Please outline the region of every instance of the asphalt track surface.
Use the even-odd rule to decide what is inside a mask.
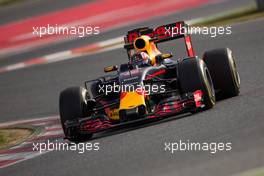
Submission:
[[[18,3],[11,5],[7,7],[0,7],[0,24],[11,23],[11,22],[31,17],[37,15],[45,14],[45,13],[54,11],[59,10],[73,6],[80,5],[83,3],[86,3],[93,0],[73,0],[75,1],[69,0],[55,0],[57,1],[51,0],[44,0],[46,1],[38,0],[28,0],[24,3]]]
[[[0,170],[0,175],[111,175],[187,175],[230,175],[254,168],[263,166],[264,160],[264,137],[263,108],[264,94],[263,63],[264,19],[235,25],[232,29],[232,35],[213,38],[206,36],[193,36],[194,47],[199,56],[206,50],[226,46],[232,49],[236,57],[241,78],[241,96],[218,102],[213,109],[193,115],[188,115],[183,118],[170,120],[127,131],[123,131],[110,135],[104,135],[90,142],[100,142],[100,150],[81,154],[74,152],[55,151]],[[19,70],[0,75],[1,84],[0,88],[1,122],[5,121],[46,116],[58,113],[58,95],[60,90],[73,85],[81,85],[83,81],[103,74],[102,68],[107,65],[117,64],[126,61],[126,53],[121,49],[66,61]],[[232,150],[228,152],[218,152],[214,154],[207,152],[194,151],[170,153],[164,150],[164,142],[180,142],[178,140],[200,142],[232,142]],[[172,42],[161,46],[165,50],[172,51],[176,56],[182,54],[180,50],[176,50]],[[170,19],[177,18],[180,14],[174,14],[164,21],[164,18],[153,20],[145,24],[161,24]],[[200,8],[192,11],[193,14],[206,13]],[[116,35],[123,32],[126,28],[115,31]],[[114,34],[109,32],[106,37],[110,37]],[[219,5],[212,6],[218,9]]]

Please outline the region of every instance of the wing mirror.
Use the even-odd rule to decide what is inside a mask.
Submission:
[[[165,59],[173,57],[172,53],[164,53],[166,54],[161,54],[162,59]]]
[[[160,54],[155,57],[156,58],[156,62],[158,63],[162,63],[163,60],[169,58],[173,57],[172,53],[166,53],[164,54]]]
[[[117,71],[118,70],[118,66],[116,65],[114,66],[109,66],[104,68],[104,72],[108,72]]]

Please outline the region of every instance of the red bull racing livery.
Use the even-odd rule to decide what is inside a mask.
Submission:
[[[113,73],[93,80],[85,81],[85,87],[71,87],[62,91],[60,95],[60,116],[62,125],[66,138],[72,141],[76,141],[91,138],[93,134],[107,130],[111,130],[130,125],[139,125],[144,123],[167,118],[173,115],[184,113],[193,113],[211,108],[215,105],[216,99],[223,99],[239,95],[240,82],[239,75],[237,71],[236,63],[231,50],[227,48],[216,49],[205,52],[202,59],[195,55],[192,44],[190,35],[185,31],[189,26],[182,21],[174,23],[160,26],[153,29],[148,27],[139,28],[129,31],[124,38],[125,43],[124,47],[128,55],[128,61],[119,65],[105,67],[104,72],[115,72]],[[163,53],[158,48],[159,43],[180,38],[184,39],[187,52],[186,58],[173,58],[172,53]]]

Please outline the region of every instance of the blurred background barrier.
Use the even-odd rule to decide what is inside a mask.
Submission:
[[[259,11],[264,11],[264,0],[256,0],[257,6]]]

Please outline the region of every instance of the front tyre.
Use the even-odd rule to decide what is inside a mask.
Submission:
[[[215,94],[212,80],[209,71],[204,62],[204,61],[198,58],[187,58],[180,62],[178,68],[178,75],[181,92],[184,93],[193,92],[197,90],[201,90],[203,93],[203,102],[205,106],[205,109],[209,109],[213,107],[215,104]]]
[[[86,104],[87,94],[87,90],[82,87],[71,87],[64,90],[60,93],[59,103],[60,113],[60,118],[63,130],[65,135],[69,140],[74,141],[78,141],[91,138],[93,134],[86,135],[84,136],[80,134],[79,133],[78,129],[74,129],[68,130],[65,125],[66,120],[67,121],[73,121],[79,119],[77,118],[82,118],[87,116]]]

